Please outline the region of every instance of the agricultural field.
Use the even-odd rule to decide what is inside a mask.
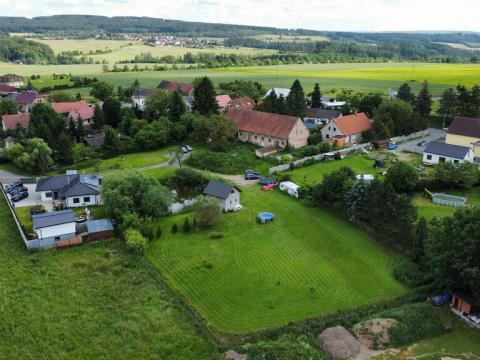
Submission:
[[[341,160],[336,160],[325,162],[321,162],[308,166],[302,167],[289,171],[285,171],[284,174],[289,174],[294,182],[305,185],[312,185],[322,181],[324,176],[343,167],[349,167],[357,174],[377,174],[377,170],[373,168],[374,160],[369,158],[368,156],[360,155],[353,155]]]
[[[94,53],[97,51],[112,51],[117,50],[124,46],[136,44],[140,44],[140,42],[131,41],[123,40],[108,40],[86,39],[85,40],[79,39],[46,40],[35,38],[28,38],[26,39],[42,43],[50,47],[54,52],[56,54],[67,51],[73,52],[74,51],[78,51],[84,54],[84,55],[88,55],[90,52]]]
[[[444,64],[415,64],[415,72],[411,64],[404,63],[368,64],[294,64],[288,65],[245,67],[217,69],[152,71],[115,73],[102,73],[102,65],[95,64],[75,65],[21,65],[0,63],[0,73],[15,73],[27,76],[34,74],[47,75],[64,73],[69,74],[94,77],[111,82],[115,86],[125,86],[130,84],[137,78],[143,87],[155,87],[163,79],[189,82],[200,76],[209,76],[216,85],[220,83],[239,79],[260,81],[267,87],[290,87],[294,80],[298,78],[301,82],[306,92],[310,92],[316,82],[320,83],[323,92],[335,95],[341,88],[362,91],[375,91],[386,94],[389,89],[396,89],[405,81],[417,80],[410,83],[414,90],[418,91],[424,79],[429,79],[431,92],[437,96],[447,88],[462,84],[469,86],[479,82],[480,76],[480,65]]]
[[[122,242],[118,240],[99,242],[71,249],[43,251],[28,253],[25,249],[3,197],[0,201],[0,213],[2,220],[0,224],[0,295],[2,302],[0,309],[0,353],[2,358],[19,359],[53,358],[58,359],[126,359],[130,358],[187,359],[218,359],[215,349],[200,336],[187,318],[172,304],[170,296],[157,282],[143,259],[126,251]],[[110,250],[117,250],[117,256],[108,256]]]
[[[310,317],[329,314],[394,298],[407,293],[407,289],[393,278],[392,269],[401,258],[382,247],[361,230],[343,220],[326,209],[310,208],[278,191],[263,192],[256,186],[242,188],[241,199],[244,209],[235,213],[222,214],[212,230],[183,233],[182,225],[186,217],[193,221],[191,214],[183,214],[165,218],[160,221],[163,232],[161,237],[151,243],[146,256],[173,287],[181,293],[207,321],[211,325],[223,332],[241,334],[276,326]],[[270,211],[276,214],[275,222],[262,225],[256,223],[256,214],[261,211]],[[181,228],[175,235],[169,230],[175,222]],[[223,239],[211,239],[212,233],[222,233]]]

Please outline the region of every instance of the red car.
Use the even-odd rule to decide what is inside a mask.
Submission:
[[[272,190],[276,188],[276,184],[271,184],[263,186],[262,185],[261,190],[267,191]]]

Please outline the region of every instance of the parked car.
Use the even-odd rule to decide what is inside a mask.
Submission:
[[[184,146],[182,146],[181,149],[181,151],[185,154],[189,152],[189,150]]]
[[[17,202],[22,200],[28,198],[29,195],[28,192],[22,192],[20,193],[19,193],[14,196],[12,196],[11,201],[13,202]]]
[[[10,193],[15,189],[19,187],[23,186],[23,183],[19,181],[17,181],[9,185],[7,185],[5,189],[7,193]]]
[[[388,144],[388,150],[396,150],[398,146],[393,142],[392,142]]]
[[[257,180],[261,177],[260,173],[252,171],[251,172],[247,171],[245,171],[244,175],[244,179],[247,180]]]
[[[192,147],[188,145],[184,145],[184,147],[186,147],[188,151],[191,151],[189,152],[193,151],[193,148]]]
[[[11,196],[14,196],[20,193],[24,192],[28,192],[28,189],[26,187],[22,186],[23,187],[17,187],[13,189],[10,193]]]

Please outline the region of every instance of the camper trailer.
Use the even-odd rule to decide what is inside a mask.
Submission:
[[[279,189],[282,191],[286,192],[290,195],[296,198],[300,197],[299,196],[298,189],[299,191],[300,186],[294,183],[289,181],[284,181],[286,182],[281,182],[279,185]]]

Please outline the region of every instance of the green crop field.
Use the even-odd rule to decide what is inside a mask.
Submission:
[[[90,52],[94,52],[98,50],[104,51],[111,50],[116,50],[124,46],[131,44],[139,44],[139,42],[122,40],[106,40],[86,39],[84,40],[78,39],[44,40],[35,38],[31,38],[30,40],[42,43],[48,46],[57,54],[61,52],[68,51],[72,52],[77,51],[82,52],[85,56]]]
[[[97,64],[85,65],[21,65],[0,63],[0,73],[15,73],[27,76],[34,74],[46,75],[56,73],[70,74],[95,77],[111,82],[116,86],[125,86],[130,84],[137,78],[143,87],[154,87],[163,79],[189,82],[200,76],[209,76],[215,84],[238,79],[261,81],[266,87],[290,87],[296,77],[300,80],[306,92],[311,91],[315,83],[319,82],[324,92],[333,93],[343,88],[361,91],[376,91],[386,94],[388,89],[398,88],[403,82],[413,80],[412,64],[402,63],[374,64],[297,64],[274,66],[264,66],[216,69],[152,71],[117,73],[102,73],[102,65]],[[415,64],[415,81],[410,84],[417,92],[423,80],[427,78],[430,82],[432,92],[436,95],[440,94],[445,88],[455,86],[459,83],[470,86],[480,81],[480,65],[446,64]]]
[[[169,296],[154,279],[144,260],[127,252],[122,242],[116,240],[88,244],[81,247],[61,250],[51,250],[28,253],[21,240],[3,197],[0,201],[0,296],[2,300],[0,307],[0,359],[132,359],[215,359],[219,357],[214,350],[196,331],[189,321],[177,308],[173,307]],[[117,250],[117,256],[108,256],[109,250]]]
[[[349,167],[357,174],[376,174],[377,170],[373,168],[374,161],[366,156],[362,155],[347,156],[345,159],[326,162],[320,162],[312,165],[299,168],[289,171],[285,171],[284,173],[291,175],[293,181],[299,184],[312,185],[322,181],[324,176],[343,167]]]
[[[278,191],[263,192],[257,187],[242,188],[241,201],[245,208],[235,213],[221,214],[217,224],[209,231],[197,231],[185,234],[181,229],[186,214],[165,218],[161,223],[163,233],[161,238],[152,242],[147,252],[147,257],[165,277],[200,313],[211,325],[224,332],[240,334],[284,324],[293,321],[315,316],[328,314],[394,298],[408,291],[392,277],[392,270],[399,258],[380,246],[361,230],[338,217],[326,209],[310,208]],[[275,222],[262,225],[256,223],[256,214],[261,211],[270,211],[276,214]],[[221,232],[225,237],[215,240],[210,238],[211,232]],[[181,228],[178,233],[172,234],[170,230],[174,222]]]

